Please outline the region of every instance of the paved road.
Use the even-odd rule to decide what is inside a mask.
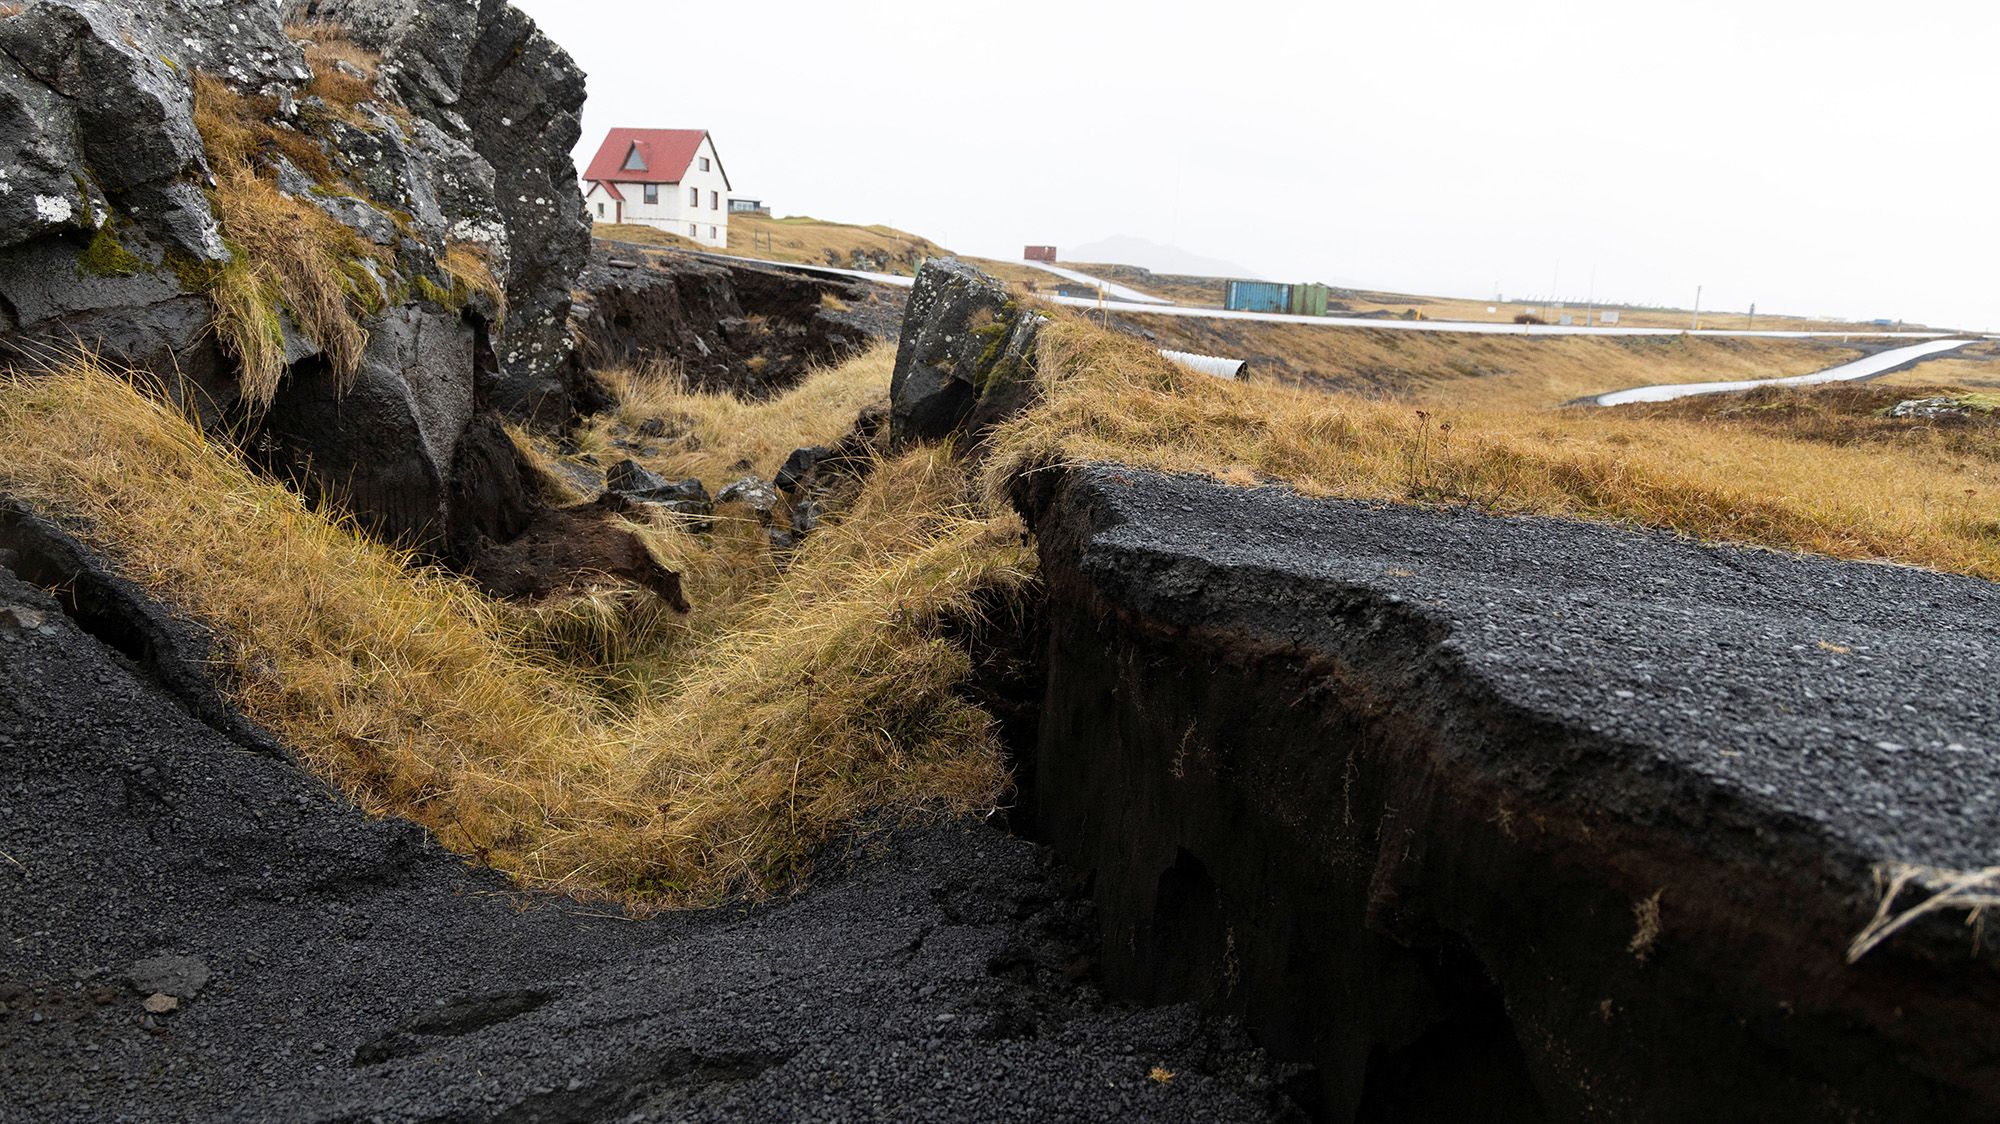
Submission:
[[[1864,861],[1897,860],[1968,870],[2000,863],[2000,584],[1916,569],[1695,543],[1675,535],[1551,518],[1500,518],[1473,513],[1303,498],[1277,487],[1248,490],[1121,469],[1092,471],[1093,494],[1115,512],[1090,549],[1104,580],[1144,589],[1155,580],[1160,610],[1190,614],[1219,629],[1223,605],[1268,603],[1287,642],[1325,633],[1340,651],[1351,618],[1305,611],[1309,591],[1348,591],[1376,605],[1397,605],[1435,625],[1448,657],[1508,705],[1573,730],[1588,731],[1639,774],[1666,771],[1692,784],[1691,800],[1721,789],[1754,810],[1775,834],[1809,825],[1820,839]]]
[[[1050,302],[1066,306],[1127,314],[1193,317],[1197,318],[1295,324],[1331,328],[1357,328],[1425,333],[1547,336],[1663,336],[1692,335],[1723,338],[1879,338],[1938,339],[1947,332],[1763,331],[1626,327],[1597,327],[1449,321],[1408,321],[1329,316],[1319,317],[1234,311],[1173,305],[1077,298],[1047,297]],[[707,253],[698,256],[829,276],[839,276],[903,288],[913,287],[913,277]]]
[[[1939,339],[1882,352],[1811,374],[1771,379],[1646,386],[1610,392],[1584,400],[1578,404],[1603,406],[1663,402],[1685,397],[1741,391],[1764,386],[1801,386],[1870,379],[1914,364],[1926,358],[1967,346],[1975,341],[1968,339]]]
[[[1092,285],[1101,289],[1107,298],[1125,302],[1158,305],[1173,305],[1172,301],[1145,292],[1072,269],[1044,262],[1027,261],[1021,264],[1045,271],[1075,282]]]

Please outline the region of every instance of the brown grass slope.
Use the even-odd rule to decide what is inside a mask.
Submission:
[[[1371,395],[1422,400],[1440,405],[1479,403],[1550,406],[1585,395],[1645,384],[1773,378],[1809,373],[1858,358],[1860,350],[1829,341],[1682,336],[1537,336],[1437,333],[1135,315],[1120,324],[1145,331],[1159,347],[1252,359],[1252,377]]]

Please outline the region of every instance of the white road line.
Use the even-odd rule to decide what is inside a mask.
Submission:
[[[1963,347],[1976,341],[1968,339],[1942,339],[1882,352],[1811,374],[1773,379],[1649,386],[1611,392],[1584,400],[1585,405],[1610,406],[1638,403],[1657,403],[1691,396],[1741,391],[1763,386],[1803,386],[1868,378],[1913,361]]]
[[[1174,302],[1139,290],[1058,265],[1035,261],[1024,261],[1024,265],[1045,271],[1074,282],[1096,286],[1109,298],[1131,303],[1170,305]]]

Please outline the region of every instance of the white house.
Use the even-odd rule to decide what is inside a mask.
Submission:
[[[715,248],[727,248],[730,184],[707,131],[613,128],[584,173],[586,206],[593,222],[645,224]]]

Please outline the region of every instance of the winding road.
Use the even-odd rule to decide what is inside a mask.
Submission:
[[[1803,386],[1875,378],[1934,356],[1968,346],[1974,339],[1931,339],[1923,343],[1889,350],[1810,374],[1770,379],[1644,386],[1615,391],[1580,400],[1577,405],[1613,406],[1640,403],[1658,403],[1691,396],[1735,392],[1766,386]]]

